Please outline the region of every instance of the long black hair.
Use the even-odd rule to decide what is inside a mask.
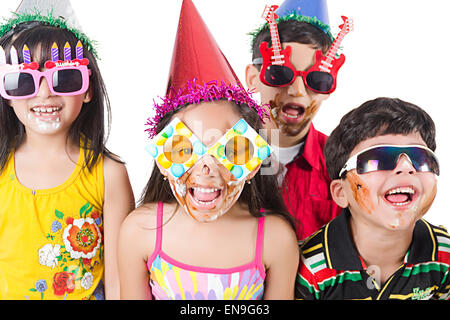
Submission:
[[[269,214],[276,214],[281,216],[286,219],[295,231],[295,224],[294,219],[289,213],[286,208],[277,183],[275,174],[270,175],[262,174],[260,169],[252,179],[250,184],[246,183],[242,192],[238,200],[239,203],[248,205],[248,209],[251,215],[255,217],[260,217],[263,215],[260,210],[264,207],[264,215]],[[155,203],[160,201],[166,203],[175,203],[177,202],[171,190],[168,180],[164,180],[163,175],[155,164],[150,177],[139,201],[140,206],[147,203]],[[238,105],[233,102],[231,102],[244,120],[257,131],[261,129],[262,125],[259,117],[255,111],[245,104]],[[174,111],[167,113],[158,124],[156,130],[157,133],[163,130],[177,112],[189,105],[187,104]]]
[[[100,156],[106,156],[117,161],[119,159],[106,149],[105,144],[110,129],[111,113],[109,98],[94,55],[83,46],[84,58],[90,59],[88,67],[91,71],[90,80],[90,89],[92,93],[92,98],[90,102],[84,103],[79,115],[70,128],[67,139],[77,144],[84,148],[85,164],[89,170],[94,166]],[[51,60],[51,48],[54,42],[58,45],[60,57],[62,57],[65,43],[69,43],[72,49],[72,59],[75,59],[75,48],[78,40],[72,32],[61,28],[47,25],[36,21],[20,23],[0,39],[0,44],[6,52],[6,60],[10,61],[9,53],[12,45],[17,49],[19,62],[23,62],[22,49],[26,43],[33,57],[40,57],[38,62],[41,68],[47,60]],[[0,174],[3,170],[10,154],[13,150],[19,147],[24,140],[26,134],[24,125],[19,120],[5,99],[0,98]],[[107,118],[105,129],[105,109]]]

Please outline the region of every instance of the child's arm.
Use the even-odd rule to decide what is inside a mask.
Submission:
[[[267,216],[264,234],[264,240],[263,261],[266,268],[266,273],[264,297],[265,300],[276,299],[293,299],[295,282],[299,260],[299,250],[295,233],[285,220],[277,216]]]
[[[105,295],[106,299],[120,299],[120,286],[117,261],[117,250],[120,227],[127,214],[133,210],[135,206],[133,193],[125,166],[122,164],[106,157],[104,159],[104,175],[105,191],[103,208],[104,222],[104,252],[105,274]]]
[[[140,207],[128,215],[121,228],[119,240],[118,257],[120,280],[120,289],[121,299],[138,300],[152,299],[151,291],[149,283],[149,275],[147,267],[147,259],[154,249],[155,238],[148,235],[154,234],[155,227],[148,225],[149,215]]]

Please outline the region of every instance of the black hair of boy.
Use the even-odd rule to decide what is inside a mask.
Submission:
[[[288,42],[295,42],[303,44],[310,44],[316,49],[320,49],[325,54],[331,46],[332,42],[329,36],[325,32],[309,23],[295,20],[289,20],[285,21],[278,22],[278,30],[281,43]],[[261,54],[259,48],[260,44],[265,41],[271,46],[271,36],[268,28],[264,28],[254,39],[252,49],[252,61],[256,58],[260,58]],[[257,65],[258,69],[259,69],[261,65]]]
[[[395,98],[380,97],[376,99],[365,102],[359,107],[346,114],[328,138],[324,150],[327,168],[330,178],[334,180],[339,178],[339,172],[349,158],[351,153],[358,144],[365,140],[378,136],[392,134],[407,135],[411,133],[418,132],[426,144],[428,148],[434,151],[436,147],[435,135],[436,131],[434,122],[430,116],[421,108],[411,103]]]

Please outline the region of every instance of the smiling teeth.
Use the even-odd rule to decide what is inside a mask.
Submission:
[[[192,189],[199,192],[206,193],[211,193],[216,192],[221,190],[222,189],[212,188],[205,188],[193,187]]]
[[[404,206],[410,203],[412,201],[408,200],[402,203],[392,203],[393,205],[398,206]]]
[[[409,187],[405,187],[407,188],[399,188],[393,189],[388,192],[388,196],[389,195],[400,193],[404,193],[415,194],[415,190]]]
[[[58,107],[49,108],[41,107],[35,107],[31,109],[33,110],[31,111],[36,112],[45,113],[49,113],[53,112],[54,113],[60,110],[60,108]]]

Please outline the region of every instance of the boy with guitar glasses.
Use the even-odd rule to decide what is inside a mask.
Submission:
[[[271,121],[266,122],[265,127],[268,131],[268,137],[278,156],[279,167],[278,178],[287,208],[298,222],[296,230],[298,241],[310,235],[339,214],[342,209],[333,202],[329,189],[330,179],[327,173],[323,154],[323,150],[327,137],[313,127],[312,121],[322,104],[336,88],[337,72],[344,62],[344,55],[336,56],[337,50],[344,36],[351,30],[352,24],[350,19],[345,18],[339,34],[334,41],[329,29],[326,0],[286,0],[279,8],[276,6],[266,7],[263,16],[269,23],[253,33],[254,38],[252,47],[253,61],[246,69],[246,82],[248,87],[260,93],[261,103],[270,105]]]

